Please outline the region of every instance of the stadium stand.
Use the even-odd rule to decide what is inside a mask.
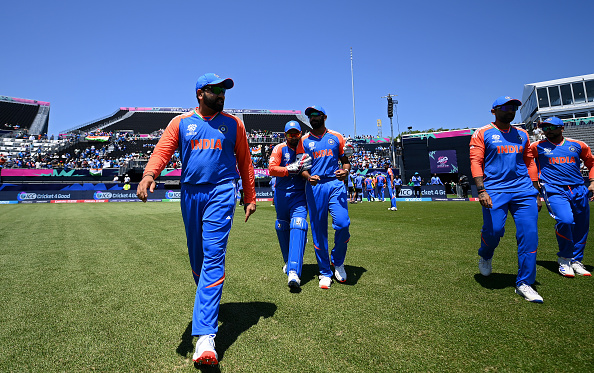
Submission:
[[[121,119],[129,112],[121,109],[112,114],[102,118],[73,128],[66,131],[66,133],[71,133],[75,132],[82,133],[86,133],[101,129],[112,123]]]
[[[247,131],[251,131],[255,130],[275,132],[283,132],[285,124],[289,121],[293,120],[298,121],[304,130],[310,128],[309,124],[307,124],[298,115],[274,114],[243,114],[243,120]]]
[[[22,99],[5,96],[0,96],[0,134],[7,136],[13,136],[17,137],[21,134],[32,134],[37,135],[47,132],[49,120],[49,103],[41,101]]]
[[[573,120],[564,120],[565,125],[564,130],[564,136],[573,139],[582,141],[589,145],[590,147],[594,146],[594,117],[589,117],[587,118],[577,118]]]

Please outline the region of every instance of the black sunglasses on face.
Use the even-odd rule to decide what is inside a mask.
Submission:
[[[313,117],[325,115],[321,112],[309,112],[311,113],[307,116],[309,117]]]
[[[540,128],[544,131],[551,131],[562,127],[557,126],[553,125],[544,125]]]
[[[517,105],[510,104],[506,105],[501,105],[497,107],[495,107],[502,111],[514,111],[514,112],[518,110],[518,106]]]
[[[216,95],[218,95],[222,93],[224,94],[226,91],[226,89],[219,86],[206,86],[201,89],[209,91]]]

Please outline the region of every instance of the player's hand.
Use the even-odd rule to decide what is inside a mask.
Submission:
[[[335,171],[335,174],[338,179],[338,180],[342,181],[346,180],[347,175],[348,177],[349,171],[342,169],[338,169],[340,170]]]
[[[542,208],[542,203],[540,195],[537,195],[536,200],[537,200],[537,204],[538,212],[540,212]]]
[[[141,201],[146,203],[148,195],[147,190],[147,189],[152,193],[153,193],[156,186],[156,182],[154,180],[151,176],[147,176],[142,179],[138,185],[137,190],[137,196]]]
[[[256,210],[256,204],[254,203],[244,204],[245,220],[245,222],[247,222],[249,218]]]
[[[320,179],[321,178],[317,175],[313,175],[308,178],[308,182],[313,186],[317,185],[317,184]]]
[[[488,208],[492,208],[493,205],[492,202],[491,198],[486,191],[481,193],[478,196],[480,204],[484,207]]]
[[[311,169],[312,165],[312,159],[309,155],[304,153],[304,154],[299,155],[296,161],[287,165],[286,167],[290,175],[300,174],[303,170],[304,171]]]

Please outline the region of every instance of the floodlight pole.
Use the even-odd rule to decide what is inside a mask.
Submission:
[[[383,96],[380,98],[387,98],[388,100],[388,115],[390,120],[391,134],[391,138],[390,147],[391,151],[392,167],[396,166],[396,159],[395,155],[394,142],[395,140],[393,134],[393,118],[392,120],[393,115],[391,115],[392,111],[392,107],[389,107],[393,104],[398,104],[398,100],[393,100],[392,97],[398,96],[396,95],[388,94],[387,96]]]
[[[352,92],[353,110],[354,130],[354,137],[356,137],[356,122],[355,103],[354,83],[353,66],[353,61],[352,46],[350,49],[351,74],[352,86]]]

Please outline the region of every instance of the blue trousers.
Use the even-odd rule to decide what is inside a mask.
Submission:
[[[375,198],[374,195],[374,190],[372,189],[366,189],[367,193],[367,198],[369,202],[372,201],[373,198]]]
[[[384,200],[384,196],[385,192],[384,189],[384,185],[378,185],[377,188],[377,192],[376,194],[379,200],[383,202]]]
[[[565,186],[557,186],[549,184],[542,184],[543,195],[549,212],[556,222],[555,227],[559,249],[558,256],[582,261],[589,230],[590,210],[588,198],[588,190],[585,185],[581,185],[573,187]]]
[[[331,277],[333,273],[331,269],[331,261],[335,266],[339,266],[344,263],[346,255],[348,242],[350,238],[349,228],[350,224],[350,219],[348,213],[348,198],[346,188],[344,183],[334,178],[320,180],[315,187],[308,183],[306,185],[306,193],[312,233],[312,237],[319,269],[321,275]],[[328,212],[332,217],[332,226],[335,231],[334,241],[334,245],[329,258],[328,231]]]
[[[481,244],[478,254],[485,259],[493,258],[494,251],[505,231],[505,224],[508,211],[512,214],[516,227],[516,237],[518,248],[518,273],[516,281],[516,285],[523,283],[531,285],[535,282],[536,270],[536,258],[538,243],[537,223],[538,211],[536,200],[537,191],[534,189],[529,191],[509,193],[488,192],[493,204],[491,209],[483,207],[483,225],[481,233]]]
[[[391,207],[397,208],[396,201],[396,195],[395,191],[390,183],[388,183],[388,189],[391,203]]]
[[[301,276],[304,252],[307,238],[308,223],[307,225],[307,207],[305,191],[286,191],[278,188],[275,194],[274,201],[277,219],[275,223],[275,226],[284,262],[287,263],[287,273],[294,270],[300,278]]]
[[[227,243],[235,212],[234,183],[230,182],[216,185],[198,185],[182,184],[181,203],[181,209],[186,232],[188,250],[191,267],[194,279],[197,285],[192,322],[192,335],[196,336],[216,333],[218,329],[218,319],[219,307],[225,275],[225,257]]]

